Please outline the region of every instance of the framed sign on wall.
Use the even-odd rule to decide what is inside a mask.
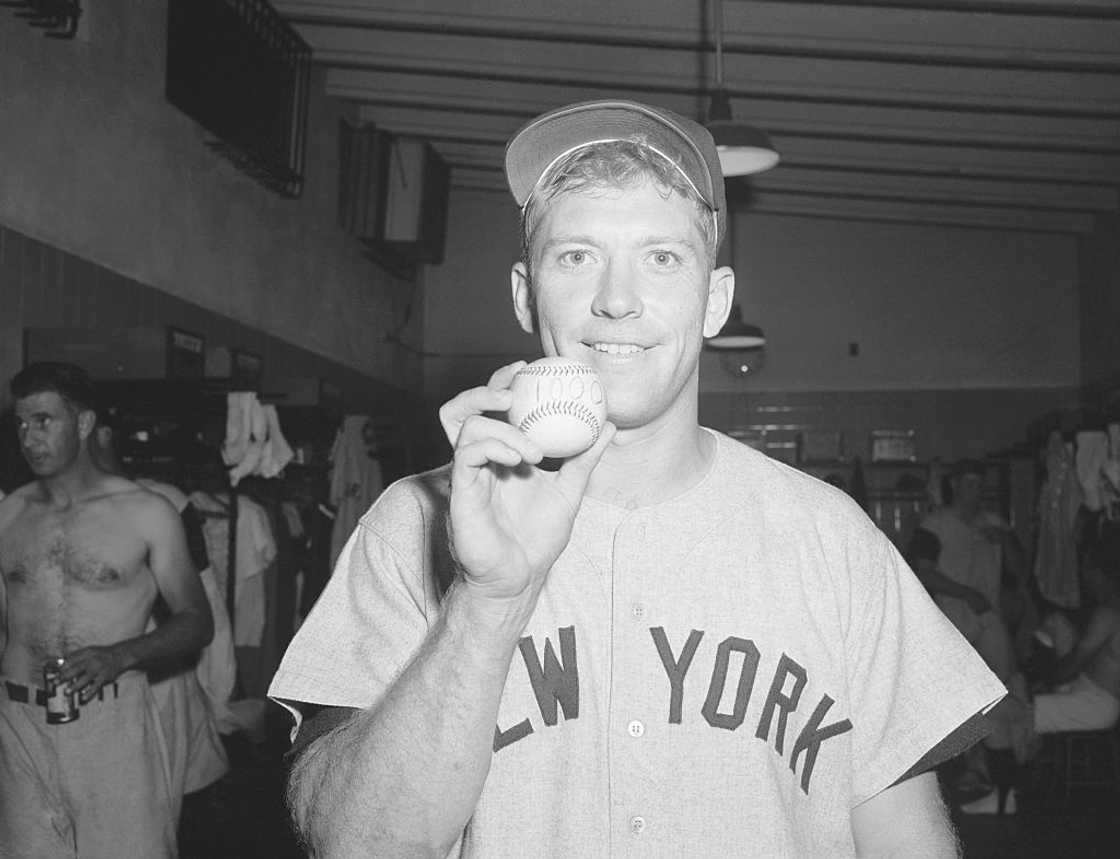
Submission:
[[[199,335],[168,325],[166,340],[166,376],[172,379],[200,379],[204,377],[205,363],[205,339]]]
[[[231,380],[234,386],[249,389],[259,388],[263,371],[263,358],[258,354],[240,349],[231,349]]]

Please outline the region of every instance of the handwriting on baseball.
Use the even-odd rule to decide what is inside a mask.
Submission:
[[[601,404],[604,400],[602,384],[598,378],[587,379],[574,375],[570,377],[541,377],[537,379],[536,390],[536,398],[538,402],[568,399],[578,401],[583,400],[586,392],[587,401],[595,405]]]

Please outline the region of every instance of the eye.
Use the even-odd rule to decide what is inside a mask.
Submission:
[[[680,263],[680,259],[678,255],[670,251],[664,250],[658,250],[651,253],[651,260],[656,267],[663,268],[674,267]]]
[[[584,269],[595,262],[595,255],[585,248],[574,248],[569,251],[564,251],[557,257],[557,263],[561,269]]]
[[[560,262],[565,265],[581,265],[587,262],[587,251],[564,251],[560,256]]]

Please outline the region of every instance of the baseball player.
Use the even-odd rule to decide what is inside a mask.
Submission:
[[[541,468],[542,452],[522,431],[493,415],[509,409],[516,363],[445,404],[439,417],[455,451],[451,465],[391,485],[364,516],[343,552],[329,586],[291,644],[269,693],[292,708],[297,723],[289,797],[297,826],[315,856],[607,857],[956,856],[955,842],[931,768],[984,735],[983,715],[1006,691],[936,607],[886,538],[845,494],[698,424],[698,368],[702,339],[720,330],[731,306],[734,272],[714,264],[728,214],[717,153],[708,131],[677,114],[626,100],[564,106],[525,125],[506,147],[506,174],[523,222],[523,258],[511,267],[512,308],[521,327],[539,336],[545,355],[579,359],[599,372],[609,418],[593,447],[553,468]]]

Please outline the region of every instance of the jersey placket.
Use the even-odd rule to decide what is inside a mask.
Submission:
[[[648,514],[640,510],[630,514],[619,526],[615,535],[612,567],[611,666],[611,688],[608,732],[609,737],[611,808],[610,840],[612,857],[649,855],[650,838],[659,822],[651,816],[654,785],[645,755],[645,747],[654,740],[658,727],[655,723],[656,714],[649,710],[649,690],[644,688],[644,672],[639,669],[651,647],[648,628],[652,606],[644,572],[649,554],[650,523]]]

